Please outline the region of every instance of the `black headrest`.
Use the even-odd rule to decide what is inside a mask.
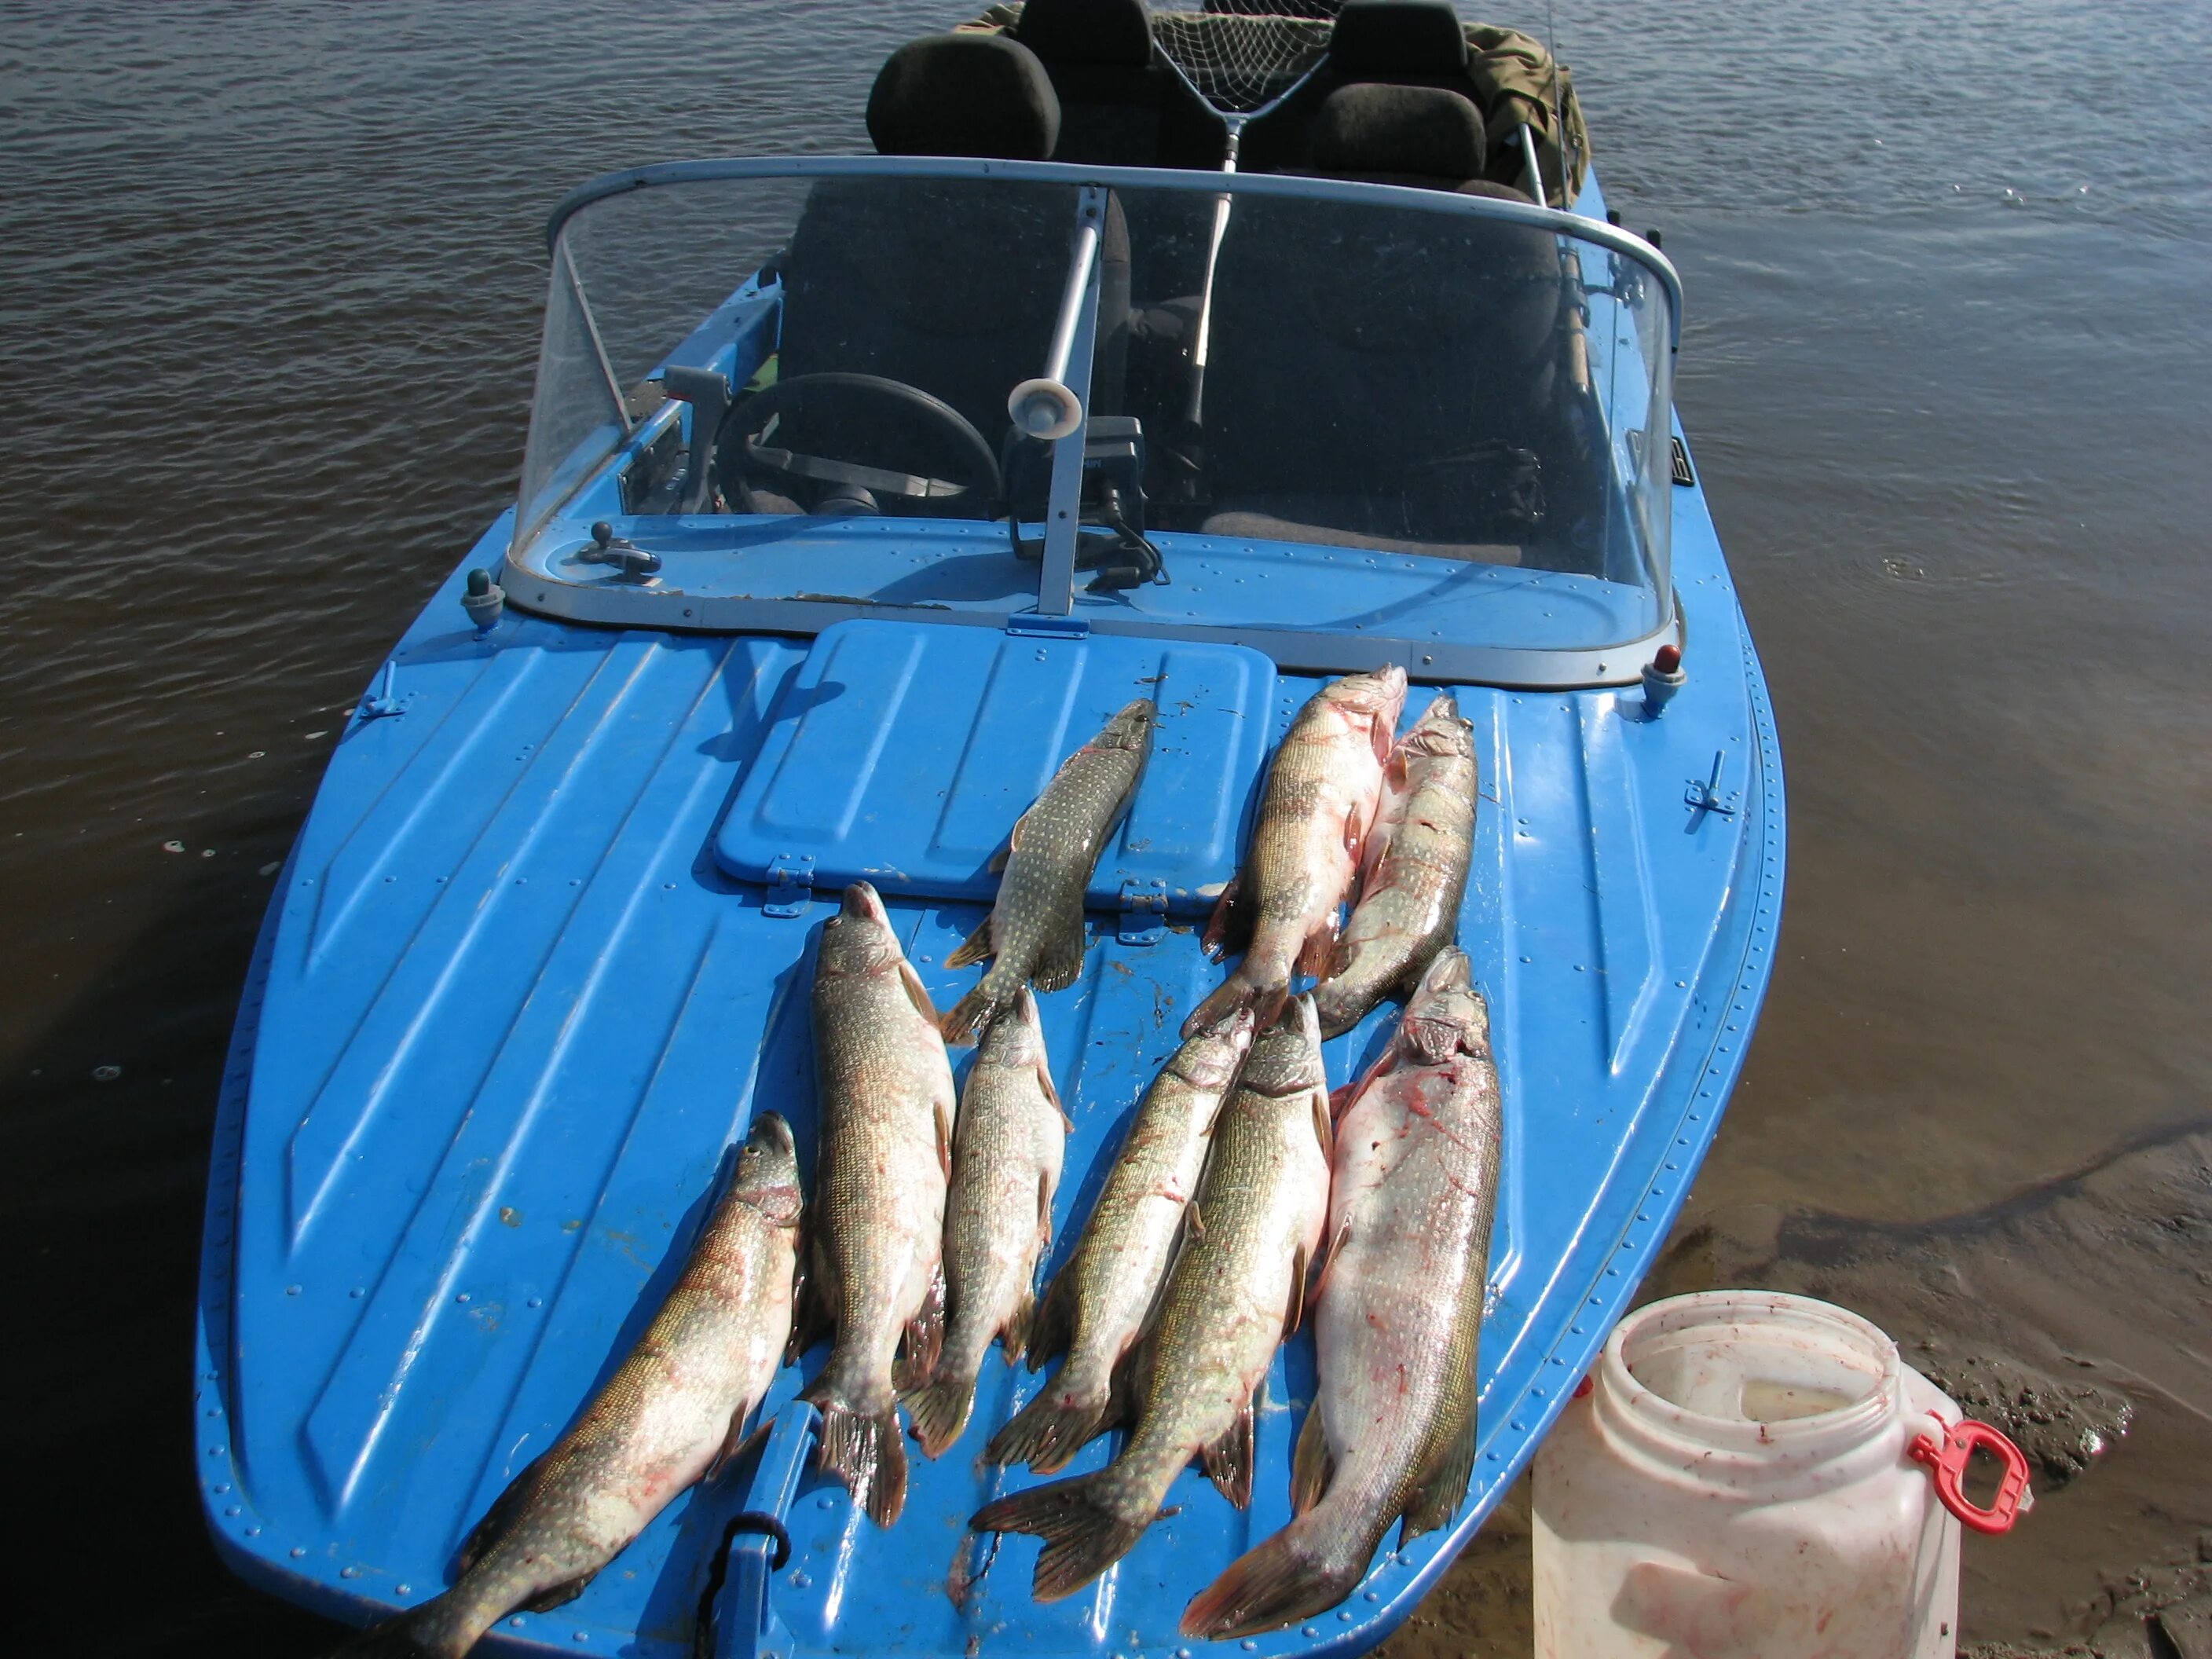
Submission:
[[[1328,95],[1316,113],[1311,137],[1311,161],[1316,171],[1359,175],[1408,175],[1458,185],[1483,174],[1486,143],[1482,118],[1470,98],[1444,88],[1370,83],[1344,86]]]
[[[1527,191],[1511,185],[1484,179],[1472,179],[1457,186],[1456,193],[1465,194],[1534,206],[1540,205]]]
[[[1438,76],[1465,72],[1469,58],[1463,24],[1447,0],[1346,0],[1334,21],[1329,52],[1335,72],[1346,78],[1385,78],[1412,75]]]
[[[878,151],[886,155],[972,156],[1018,160],[1048,160],[1059,137],[1060,104],[1041,62],[1027,47],[1005,36],[971,32],[941,34],[912,41],[891,54],[877,77],[867,104],[866,125]]]
[[[1018,40],[1044,60],[1076,64],[1146,67],[1152,63],[1153,41],[1146,0],[1027,0],[1012,32]]]

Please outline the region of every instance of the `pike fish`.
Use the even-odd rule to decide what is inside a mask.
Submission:
[[[1040,1306],[1029,1345],[1030,1370],[1064,1352],[1066,1359],[1044,1389],[993,1438],[983,1455],[993,1463],[1027,1462],[1040,1474],[1055,1471],[1107,1424],[1117,1369],[1135,1345],[1164,1277],[1211,1143],[1216,1118],[1252,1043],[1254,1020],[1249,1009],[1239,1009],[1223,1023],[1185,1041],[1150,1086],[1075,1246]]]
[[[1083,970],[1085,890],[1105,842],[1128,808],[1148,757],[1158,716],[1154,702],[1142,698],[1127,704],[1102,731],[1063,763],[1045,791],[1014,825],[994,908],[971,937],[945,960],[949,969],[990,958],[993,965],[945,1018],[942,1030],[948,1042],[966,1042],[1026,984],[1049,994],[1075,982]]]
[[[1197,1455],[1218,1489],[1240,1508],[1249,1504],[1253,1462],[1254,1396],[1286,1330],[1296,1328],[1326,1219],[1329,1173],[1328,1098],[1310,998],[1289,1003],[1279,1023],[1256,1038],[1237,1086],[1221,1111],[1193,1216],[1140,1360],[1142,1402],[1136,1429],[1119,1457],[1102,1471],[1015,1493],[987,1505],[969,1522],[975,1530],[1034,1534],[1045,1539],[1032,1585],[1038,1600],[1059,1600],[1091,1582],[1131,1548],[1154,1519],[1177,1474]]]
[[[904,1400],[925,1455],[934,1458],[959,1437],[969,1417],[983,1357],[994,1337],[1001,1337],[1006,1363],[1019,1359],[1029,1340],[1035,1305],[1032,1286],[1037,1266],[1050,1242],[1053,1199],[1061,1175],[1068,1122],[1054,1088],[1034,995],[1025,985],[1018,990],[1012,1007],[988,1024],[962,1093],[944,1243],[948,1322],[936,1371],[931,1382]]]
[[[1451,947],[1440,951],[1416,991],[1383,1057],[1358,1086],[1336,1126],[1329,1260],[1314,1310],[1319,1382],[1293,1457],[1292,1522],[1236,1561],[1188,1606],[1181,1626],[1185,1635],[1217,1639],[1244,1637],[1313,1617],[1351,1594],[1392,1522],[1403,1516],[1405,1539],[1447,1525],[1468,1488],[1476,1437],[1476,1360],[1502,1153],[1502,1107],[1484,1000],[1472,987],[1467,956]]]
[[[864,881],[846,888],[841,910],[823,928],[811,999],[821,1128],[815,1191],[816,1224],[811,1231],[807,1323],[828,1323],[834,1332],[828,1364],[801,1395],[823,1413],[816,1466],[843,1482],[879,1525],[895,1522],[904,1504],[908,1464],[896,1420],[896,1393],[926,1382],[937,1364],[945,1307],[940,1249],[957,1101],[935,1009],[902,950],[877,891]]]
[[[1441,947],[1452,942],[1468,874],[1478,784],[1472,726],[1449,694],[1436,697],[1416,725],[1398,741],[1384,769],[1381,804],[1367,845],[1358,901],[1315,996],[1324,1036],[1334,1036],[1354,1025],[1382,998],[1410,992]]]
[[[1273,758],[1243,867],[1224,891],[1206,931],[1205,946],[1216,957],[1244,941],[1244,957],[1228,979],[1194,1010],[1182,1029],[1186,1037],[1216,1023],[1238,1006],[1251,1006],[1262,1026],[1273,1023],[1288,995],[1293,971],[1319,974],[1327,965],[1336,940],[1339,906],[1352,890],[1379,799],[1382,770],[1407,692],[1405,671],[1393,665],[1375,672],[1347,675],[1324,686],[1297,714]]]
[[[682,1273],[641,1339],[574,1425],[510,1484],[463,1546],[459,1581],[443,1594],[338,1648],[342,1659],[459,1659],[498,1620],[518,1608],[544,1612],[573,1599],[671,1501],[735,1450],[744,1421],[765,1395],[781,1362],[790,1328],[802,1200],[792,1133],[781,1116],[765,1112],[755,1119],[727,1186],[703,1226]]]

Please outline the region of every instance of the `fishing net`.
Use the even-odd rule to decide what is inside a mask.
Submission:
[[[1328,51],[1334,17],[1342,0],[1207,0],[1203,12],[1159,11],[1152,15],[1154,38],[1161,51],[1211,106],[1230,116],[1253,114],[1283,95],[1307,75]]]

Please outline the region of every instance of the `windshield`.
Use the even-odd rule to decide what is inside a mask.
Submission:
[[[1319,664],[1324,635],[1432,647],[1583,652],[1648,639],[1668,625],[1673,281],[1620,233],[1477,196],[1278,177],[1091,173],[1029,163],[783,163],[784,177],[695,177],[593,199],[561,224],[514,544],[517,561],[550,579],[787,608],[751,625],[793,629],[791,604],[921,607],[994,616],[1043,611],[1125,630],[1305,635]]]

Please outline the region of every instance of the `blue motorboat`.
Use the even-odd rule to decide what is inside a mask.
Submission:
[[[1519,1474],[1660,1249],[1729,1100],[1771,970],[1784,861],[1782,776],[1765,684],[1672,403],[1680,283],[1653,243],[1618,228],[1553,105],[1504,141],[1464,77],[1468,32],[1440,4],[1356,0],[1267,101],[1220,116],[1153,40],[1074,66],[1061,22],[1146,13],[1036,1],[893,54],[868,111],[878,155],[680,161],[605,176],[573,192],[550,219],[550,294],[520,492],[395,647],[345,728],[261,930],[224,1082],[208,1199],[198,1355],[198,1476],[222,1555],[251,1583],[356,1624],[417,1605],[450,1583],[459,1543],[510,1480],[570,1424],[655,1312],[753,1115],[782,1112],[811,1156],[816,1111],[807,1009],[813,943],[846,883],[872,882],[940,1007],[975,981],[943,965],[989,906],[994,854],[1063,757],[1133,697],[1152,694],[1162,717],[1142,786],[1090,883],[1084,975],[1041,1007],[1070,1135],[1054,1237],[1065,1250],[1182,1017],[1220,978],[1199,933],[1237,863],[1273,744],[1328,678],[1392,663],[1472,720],[1482,790],[1459,938],[1489,1003],[1507,1116],[1473,1487],[1449,1528],[1385,1547],[1343,1607],[1238,1651],[1352,1654],[1402,1621]],[[1131,1554],[1077,1598],[1033,1601],[1034,1540],[974,1538],[966,1518],[1029,1477],[977,1455],[1041,1380],[993,1365],[962,1441],[914,1469],[905,1518],[883,1529],[811,1470],[812,1352],[782,1370],[755,1451],[673,1504],[573,1602],[501,1621],[502,1651],[1091,1656],[1173,1650],[1188,1599],[1288,1516],[1290,1450],[1314,1384],[1308,1335],[1280,1352],[1260,1416],[1252,1505],[1235,1510],[1193,1469]],[[1332,1084],[1353,1078],[1392,1030],[1387,1005],[1326,1048]]]

